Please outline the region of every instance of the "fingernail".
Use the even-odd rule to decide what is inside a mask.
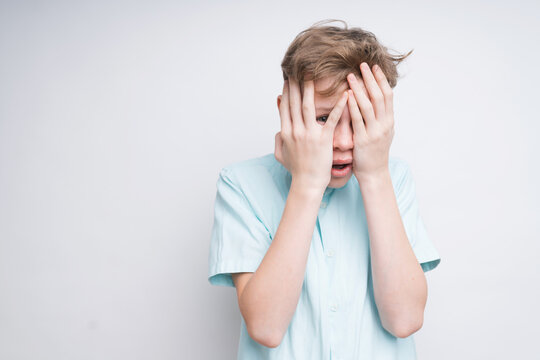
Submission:
[[[380,69],[378,65],[374,65],[373,69],[375,70],[373,71],[379,71]]]

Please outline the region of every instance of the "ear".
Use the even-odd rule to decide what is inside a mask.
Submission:
[[[281,96],[283,95],[278,95],[277,98],[277,103],[278,111],[279,111],[281,100]]]

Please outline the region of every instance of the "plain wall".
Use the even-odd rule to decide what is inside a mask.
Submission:
[[[159,1],[1,1],[0,6],[0,359],[236,359],[240,319],[234,288],[212,287],[207,280],[209,243],[218,170],[230,163],[274,152],[274,135],[281,126],[275,100],[282,87],[280,63],[288,45],[299,32],[321,19],[336,18],[374,32],[382,43],[398,52],[415,51],[398,69],[402,75],[395,90],[395,134],[390,153],[409,161],[416,181],[419,204],[426,228],[442,259],[439,266],[427,274],[429,289],[423,329],[415,334],[419,359],[505,359],[538,357],[539,283],[540,222],[539,119],[538,113],[539,3],[531,1],[406,1],[188,2]]]

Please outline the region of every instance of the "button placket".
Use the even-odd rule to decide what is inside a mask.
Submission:
[[[335,286],[333,278],[334,268],[334,258],[335,254],[334,245],[334,234],[330,233],[326,234],[325,222],[327,221],[332,222],[334,214],[330,213],[326,213],[331,195],[334,189],[329,188],[326,190],[320,205],[321,214],[324,219],[319,223],[321,234],[321,239],[323,244],[324,254],[328,261],[327,266],[329,278],[328,287],[330,297],[329,295],[327,306],[332,318],[334,317],[332,314],[338,311],[338,305],[333,296],[334,291],[333,287]],[[328,215],[332,218],[327,218]]]

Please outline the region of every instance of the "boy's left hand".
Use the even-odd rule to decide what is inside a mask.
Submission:
[[[348,105],[354,132],[353,166],[352,171],[359,182],[372,177],[376,177],[388,171],[389,151],[394,133],[393,98],[393,91],[381,69],[376,64],[371,72],[368,63],[361,63],[360,68],[363,80],[357,79],[355,75],[351,73],[347,77],[351,90],[349,90]]]

